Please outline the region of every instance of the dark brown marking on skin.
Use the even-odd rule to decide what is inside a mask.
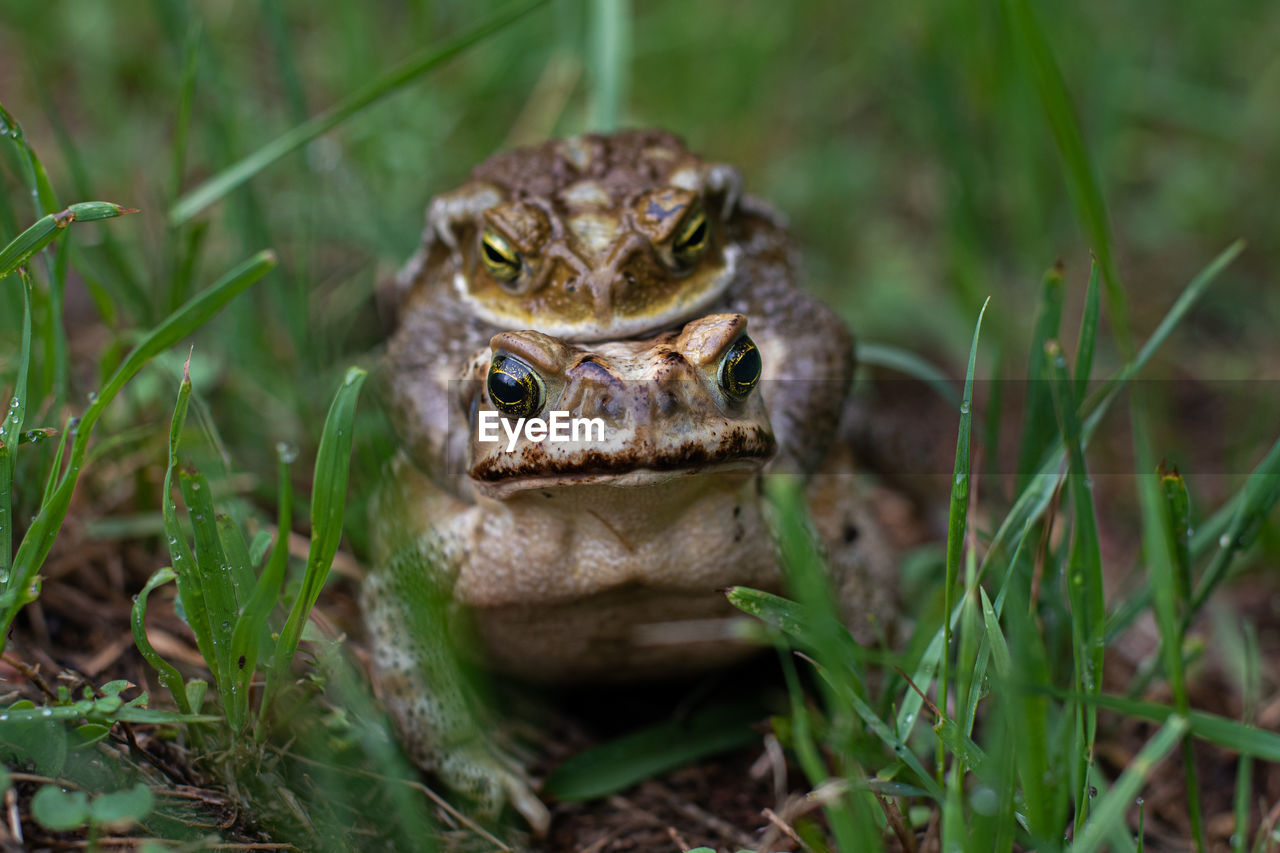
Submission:
[[[639,470],[668,471],[699,468],[737,460],[768,459],[776,450],[776,439],[763,428],[757,426],[729,431],[714,447],[692,441],[655,457],[642,448],[610,454],[595,450],[586,450],[566,459],[550,459],[540,444],[526,445],[523,460],[509,464],[507,455],[503,454],[480,460],[471,468],[470,475],[473,479],[484,482],[568,475],[619,475]]]

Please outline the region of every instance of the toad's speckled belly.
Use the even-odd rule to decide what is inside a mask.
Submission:
[[[734,635],[730,620],[744,615],[729,604],[722,590],[660,589],[630,585],[585,598],[556,604],[500,606],[474,611],[474,624],[485,662],[492,668],[530,681],[563,683],[580,682],[619,682],[681,676],[731,664],[760,649]]]

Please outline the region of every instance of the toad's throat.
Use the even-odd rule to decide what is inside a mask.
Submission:
[[[507,484],[528,481],[530,485],[550,481],[565,481],[581,478],[598,482],[643,472],[670,473],[757,467],[773,456],[777,442],[768,430],[758,427],[734,430],[715,444],[690,442],[655,453],[636,450],[606,451],[579,448],[568,454],[558,454],[539,444],[526,445],[520,454],[495,453],[475,462],[469,472],[472,479],[480,483]]]

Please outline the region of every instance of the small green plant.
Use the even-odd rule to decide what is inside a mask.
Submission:
[[[266,556],[265,540],[258,538],[252,551],[244,533],[229,515],[217,513],[209,482],[193,465],[179,466],[179,446],[193,387],[187,361],[171,424],[162,509],[173,567],[156,571],[134,603],[132,622],[135,641],[183,713],[198,711],[206,687],[199,679],[185,684],[175,668],[158,655],[146,637],[145,624],[147,596],[158,586],[175,581],[182,611],[215,680],[224,720],[233,739],[251,729],[259,742],[266,736],[265,716],[294,657],[305,624],[332,565],[341,536],[355,407],[366,372],[356,367],[349,370],[332,403],[322,434],[316,463],[311,509],[312,537],[301,585],[283,627],[274,636],[269,633],[268,618],[280,600],[288,561],[288,538],[293,500],[289,467],[298,454],[286,445],[279,446],[279,520],[275,545]],[[188,511],[195,542],[191,544],[179,520],[172,492],[175,476]],[[249,698],[262,651],[268,651],[262,701],[253,707]],[[267,558],[260,572],[254,570],[263,557]]]
[[[151,813],[154,806],[154,797],[148,786],[138,783],[131,788],[90,797],[84,791],[67,791],[54,785],[43,785],[33,797],[31,807],[33,817],[46,829],[56,832],[66,832],[87,826],[90,849],[97,849],[97,838],[100,830],[126,827],[141,820]]]

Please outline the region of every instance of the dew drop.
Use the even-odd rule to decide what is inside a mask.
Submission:
[[[96,402],[98,398],[97,392],[91,391],[87,394],[88,403],[92,404]]]
[[[1231,537],[1227,534],[1223,534],[1218,541],[1219,547],[1225,549],[1231,547]]]
[[[962,402],[960,409],[961,414],[969,414],[970,410],[970,404],[967,400]]]
[[[281,462],[285,464],[291,464],[298,458],[299,452],[297,447],[286,442],[279,442],[276,446],[278,456]]]
[[[52,709],[44,708],[41,712],[41,717],[52,717],[53,713]]]
[[[10,408],[16,409],[20,407],[21,403],[19,398],[13,397],[10,403]]]

